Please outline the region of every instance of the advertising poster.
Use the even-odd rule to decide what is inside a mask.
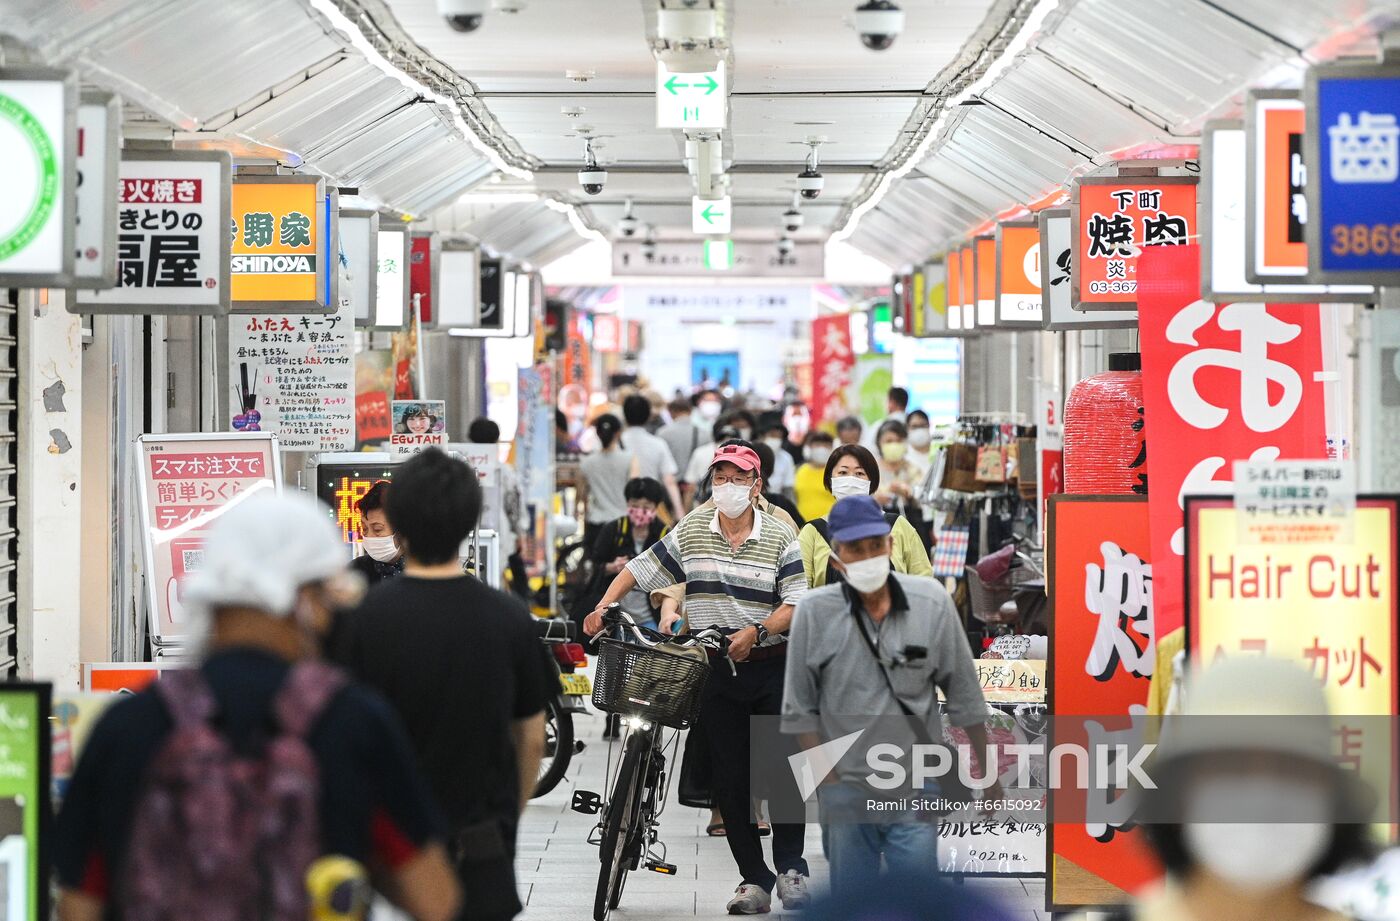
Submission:
[[[396,400],[391,403],[393,430],[390,439],[391,451],[396,457],[404,458],[420,452],[429,447],[444,448],[447,442],[445,401],[431,400],[416,400],[404,401]]]
[[[346,451],[355,448],[357,403],[355,389],[354,319],[352,305],[344,299],[335,314],[257,314],[232,316],[228,321],[229,378],[234,390],[230,424],[236,431],[266,431],[278,436],[280,449],[317,452]]]
[[[48,833],[50,804],[50,686],[45,684],[8,684],[0,688],[0,916],[17,921],[49,921],[49,898],[47,849],[43,840]]]
[[[1156,598],[1158,622],[1163,632],[1183,626],[1184,497],[1188,495],[1232,495],[1234,462],[1326,458],[1324,385],[1317,377],[1324,370],[1320,310],[1317,305],[1281,305],[1253,303],[1213,303],[1199,299],[1200,250],[1197,245],[1148,248],[1141,258],[1140,324],[1145,413],[1154,434],[1147,460],[1153,539],[1152,553],[1160,577]]]
[[[893,385],[893,355],[886,353],[868,352],[856,357],[846,399],[847,404],[855,408],[855,413],[867,426],[878,424],[887,414],[887,396],[889,388]]]
[[[843,313],[818,317],[812,321],[813,369],[811,420],[813,426],[826,424],[833,426],[847,411],[846,394],[851,382],[855,356],[852,347],[849,315]]]
[[[1042,283],[1040,234],[1037,221],[1031,220],[1000,222],[996,234],[996,319],[999,326],[1040,329],[1042,316]]]
[[[553,496],[554,482],[552,474],[554,423],[553,372],[550,363],[541,363],[529,368],[520,369],[518,377],[518,433],[515,451],[516,468],[519,472],[521,492],[525,502],[541,510],[546,509]]]
[[[118,276],[115,288],[78,291],[78,312],[96,314],[139,314],[154,313],[227,314],[230,304],[230,158],[225,152],[126,150],[120,164],[117,203],[118,250]]]
[[[24,287],[63,286],[72,280],[76,173],[73,144],[75,110],[77,106],[77,77],[63,71],[34,68],[0,68],[0,172],[5,178],[0,184],[0,284]]]
[[[74,287],[111,287],[117,281],[117,200],[119,167],[121,156],[121,101],[112,94],[93,90],[84,90],[77,111],[77,138],[76,157],[77,179],[75,239],[74,246]]]
[[[189,629],[189,617],[183,601],[183,580],[201,565],[205,534],[227,507],[259,492],[280,490],[282,478],[277,440],[267,433],[146,435],[137,438],[141,524],[144,534],[145,581],[150,632],[156,643],[178,643]]]
[[[995,327],[997,322],[997,261],[995,236],[990,235],[976,237],[974,246],[975,284],[976,324],[980,327]]]
[[[1076,181],[1072,194],[1073,247],[1072,286],[1076,309],[1130,308],[1138,304],[1138,264],[1144,250],[1153,246],[1184,246],[1197,235],[1197,180],[1193,178],[1089,177]]]
[[[324,179],[307,176],[237,175],[232,185],[231,266],[232,297],[235,310],[313,310],[334,304],[337,252],[333,222],[329,221]]]
[[[53,697],[51,744],[51,780],[50,787],[56,812],[59,808],[88,737],[105,710],[118,698],[110,691],[80,693],[60,692]],[[138,668],[151,663],[126,663]],[[84,664],[85,671],[93,665]]]
[[[1117,732],[1131,732],[1131,717],[1145,715],[1159,632],[1153,603],[1162,586],[1153,564],[1147,500],[1134,496],[1060,496],[1050,498],[1047,588],[1050,604],[1050,711],[1058,716],[1102,716],[1100,725],[1106,742]],[[1054,911],[1122,903],[1143,885],[1158,878],[1162,872],[1143,839],[1142,831],[1129,825],[1130,810],[1124,808],[1117,819],[1096,825],[1053,824],[1050,829],[1047,901]],[[1055,737],[1053,745],[1077,740]]]
[[[368,450],[388,441],[392,432],[391,395],[394,386],[393,353],[389,350],[364,350],[354,355],[355,383],[355,408],[356,450]]]

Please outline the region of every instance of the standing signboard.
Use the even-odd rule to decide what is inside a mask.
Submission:
[[[407,225],[381,217],[377,239],[377,267],[375,307],[372,325],[374,329],[399,331],[409,325],[410,285],[409,271],[410,241]]]
[[[1274,274],[1268,284],[1255,284],[1257,259],[1250,260],[1250,245],[1273,254],[1275,264],[1284,260],[1277,252],[1286,251],[1291,214],[1284,210],[1290,195],[1286,187],[1283,194],[1258,193],[1258,217],[1252,204],[1247,206],[1248,193],[1261,173],[1277,184],[1285,184],[1289,177],[1273,175],[1283,169],[1254,168],[1257,152],[1250,152],[1249,145],[1267,146],[1251,137],[1240,120],[1208,121],[1202,129],[1201,160],[1202,296],[1209,300],[1285,302],[1362,301],[1375,298],[1372,286],[1302,284],[1302,274]],[[1299,257],[1305,270],[1306,248]]]
[[[1392,64],[1339,64],[1314,67],[1307,72],[1304,94],[1306,121],[1304,160],[1312,174],[1306,188],[1308,215],[1305,232],[1311,275],[1320,281],[1371,283],[1400,281],[1400,141],[1400,65]]]
[[[973,250],[974,254],[975,302],[977,318],[977,326],[991,328],[997,326],[997,290],[996,286],[997,272],[996,240],[994,235],[986,235],[975,238]]]
[[[480,276],[480,252],[477,247],[462,241],[444,240],[439,255],[439,295],[434,304],[435,321],[438,328],[453,329],[473,327],[478,324],[478,312]]]
[[[336,300],[338,248],[335,237],[334,194],[328,195],[324,178],[298,175],[238,175],[234,177],[232,188],[232,234],[231,277],[233,307],[236,312],[309,312],[334,308]]]
[[[0,184],[0,286],[34,287],[65,286],[73,281],[76,171],[74,143],[77,101],[77,78],[68,72],[34,67],[0,68],[0,172],[5,178]]]
[[[960,294],[963,322],[961,327],[965,330],[974,330],[981,325],[977,307],[977,276],[975,262],[975,243],[968,243],[959,248],[961,286]]]
[[[1050,498],[1048,552],[1050,711],[1058,717],[1100,717],[1102,722],[1085,722],[1087,730],[1099,725],[1107,743],[1115,732],[1131,730],[1131,718],[1144,716],[1156,657],[1155,638],[1160,633],[1153,602],[1162,587],[1160,573],[1155,573],[1147,503],[1141,496],[1060,496]],[[1049,831],[1047,907],[1054,912],[1129,902],[1129,894],[1162,874],[1144,839],[1142,829],[1132,826],[1130,812],[1126,811],[1099,825],[1052,824]],[[1083,740],[1055,738],[1053,744]]]
[[[76,164],[77,197],[74,254],[74,287],[106,288],[115,285],[117,280],[117,202],[119,167],[121,156],[121,102],[114,94],[93,90],[83,90],[77,111]]]
[[[1196,178],[1188,177],[1089,176],[1076,181],[1072,191],[1073,253],[1071,280],[1075,308],[1085,310],[1133,308],[1137,305],[1138,262],[1145,247],[1186,244],[1197,235]]]
[[[500,444],[452,443],[447,446],[450,452],[467,463],[477,475],[482,491],[482,504],[478,524],[482,530],[502,531],[502,482],[500,452]]]
[[[264,431],[277,435],[281,450],[326,452],[354,450],[356,438],[355,364],[353,307],[344,302],[335,314],[288,314],[266,313],[233,316],[228,319],[228,380],[236,398],[230,414],[230,427],[240,431]]]
[[[1041,328],[1042,312],[1042,283],[1040,233],[1037,220],[1033,219],[1005,221],[998,224],[995,237],[996,257],[996,320],[998,326],[1016,328]]]
[[[855,357],[850,334],[850,316],[842,313],[817,317],[812,322],[813,352],[813,401],[811,409],[813,427],[826,423],[833,426],[847,412],[846,393],[850,384]]]
[[[230,307],[230,157],[221,151],[178,151],[126,150],[120,164],[116,214],[118,230],[116,287],[98,290],[79,290],[73,312],[88,314],[226,314]]]
[[[346,289],[340,292],[343,298],[348,296],[356,326],[369,326],[373,324],[377,293],[379,214],[369,209],[346,209],[340,211],[338,224],[339,254],[346,277]]]
[[[52,689],[50,684],[8,683],[0,687],[0,917],[17,921],[49,921],[49,844],[51,800],[51,711]]]
[[[420,322],[424,328],[434,328],[438,325],[435,308],[439,294],[439,268],[440,242],[437,234],[428,232],[412,232],[410,246],[410,304],[416,304]]]
[[[1154,562],[1157,568],[1157,621],[1163,633],[1183,625],[1184,496],[1232,494],[1235,461],[1326,458],[1326,428],[1324,392],[1321,309],[1316,305],[1270,305],[1254,303],[1214,303],[1199,299],[1200,256],[1196,245],[1148,248],[1141,259],[1140,325],[1145,413],[1151,422],[1153,436],[1148,456]]]
[[[393,432],[390,438],[391,453],[401,460],[430,447],[443,448],[447,443],[445,401],[435,400],[394,400],[391,405],[393,421]]]
[[[1091,312],[1075,310],[1072,292],[1073,229],[1070,208],[1051,208],[1039,212],[1037,218],[1040,241],[1042,328],[1049,330],[1131,328],[1137,325],[1137,310],[1096,310]]]
[[[137,439],[138,480],[150,638],[157,645],[180,644],[190,629],[190,618],[183,601],[183,583],[187,575],[200,567],[206,533],[227,508],[254,494],[281,490],[282,474],[276,437],[268,433],[196,434],[144,435]]]

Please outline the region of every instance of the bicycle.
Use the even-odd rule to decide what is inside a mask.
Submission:
[[[667,861],[666,845],[659,839],[659,821],[669,794],[669,778],[666,773],[667,748],[674,759],[678,747],[679,731],[692,725],[699,711],[701,695],[710,671],[709,652],[727,658],[728,638],[714,627],[692,634],[669,636],[640,626],[617,605],[610,606],[604,616],[605,629],[594,642],[616,627],[638,640],[602,639],[595,667],[593,702],[602,711],[618,714],[623,732],[619,741],[622,750],[614,773],[613,746],[610,742],[607,771],[611,794],[605,802],[595,791],[575,791],[571,807],[577,812],[603,816],[588,840],[600,847],[600,867],[593,914],[594,921],[604,921],[619,903],[629,871],[642,868],[673,876],[678,869]]]

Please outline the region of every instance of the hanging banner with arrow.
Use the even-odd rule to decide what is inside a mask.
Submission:
[[[703,73],[673,73],[658,61],[656,91],[658,128],[721,129],[727,127],[727,89],[725,65],[721,60],[714,71]]]
[[[727,196],[717,199],[703,199],[699,197],[692,197],[692,231],[700,234],[729,234],[731,230],[731,198]]]

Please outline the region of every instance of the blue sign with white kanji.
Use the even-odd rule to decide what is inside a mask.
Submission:
[[[1328,274],[1343,273],[1347,280],[1367,280],[1348,273],[1400,272],[1400,123],[1400,67],[1372,66],[1321,68],[1309,76],[1308,139],[1313,155],[1307,159],[1313,210],[1308,220],[1312,268]]]

